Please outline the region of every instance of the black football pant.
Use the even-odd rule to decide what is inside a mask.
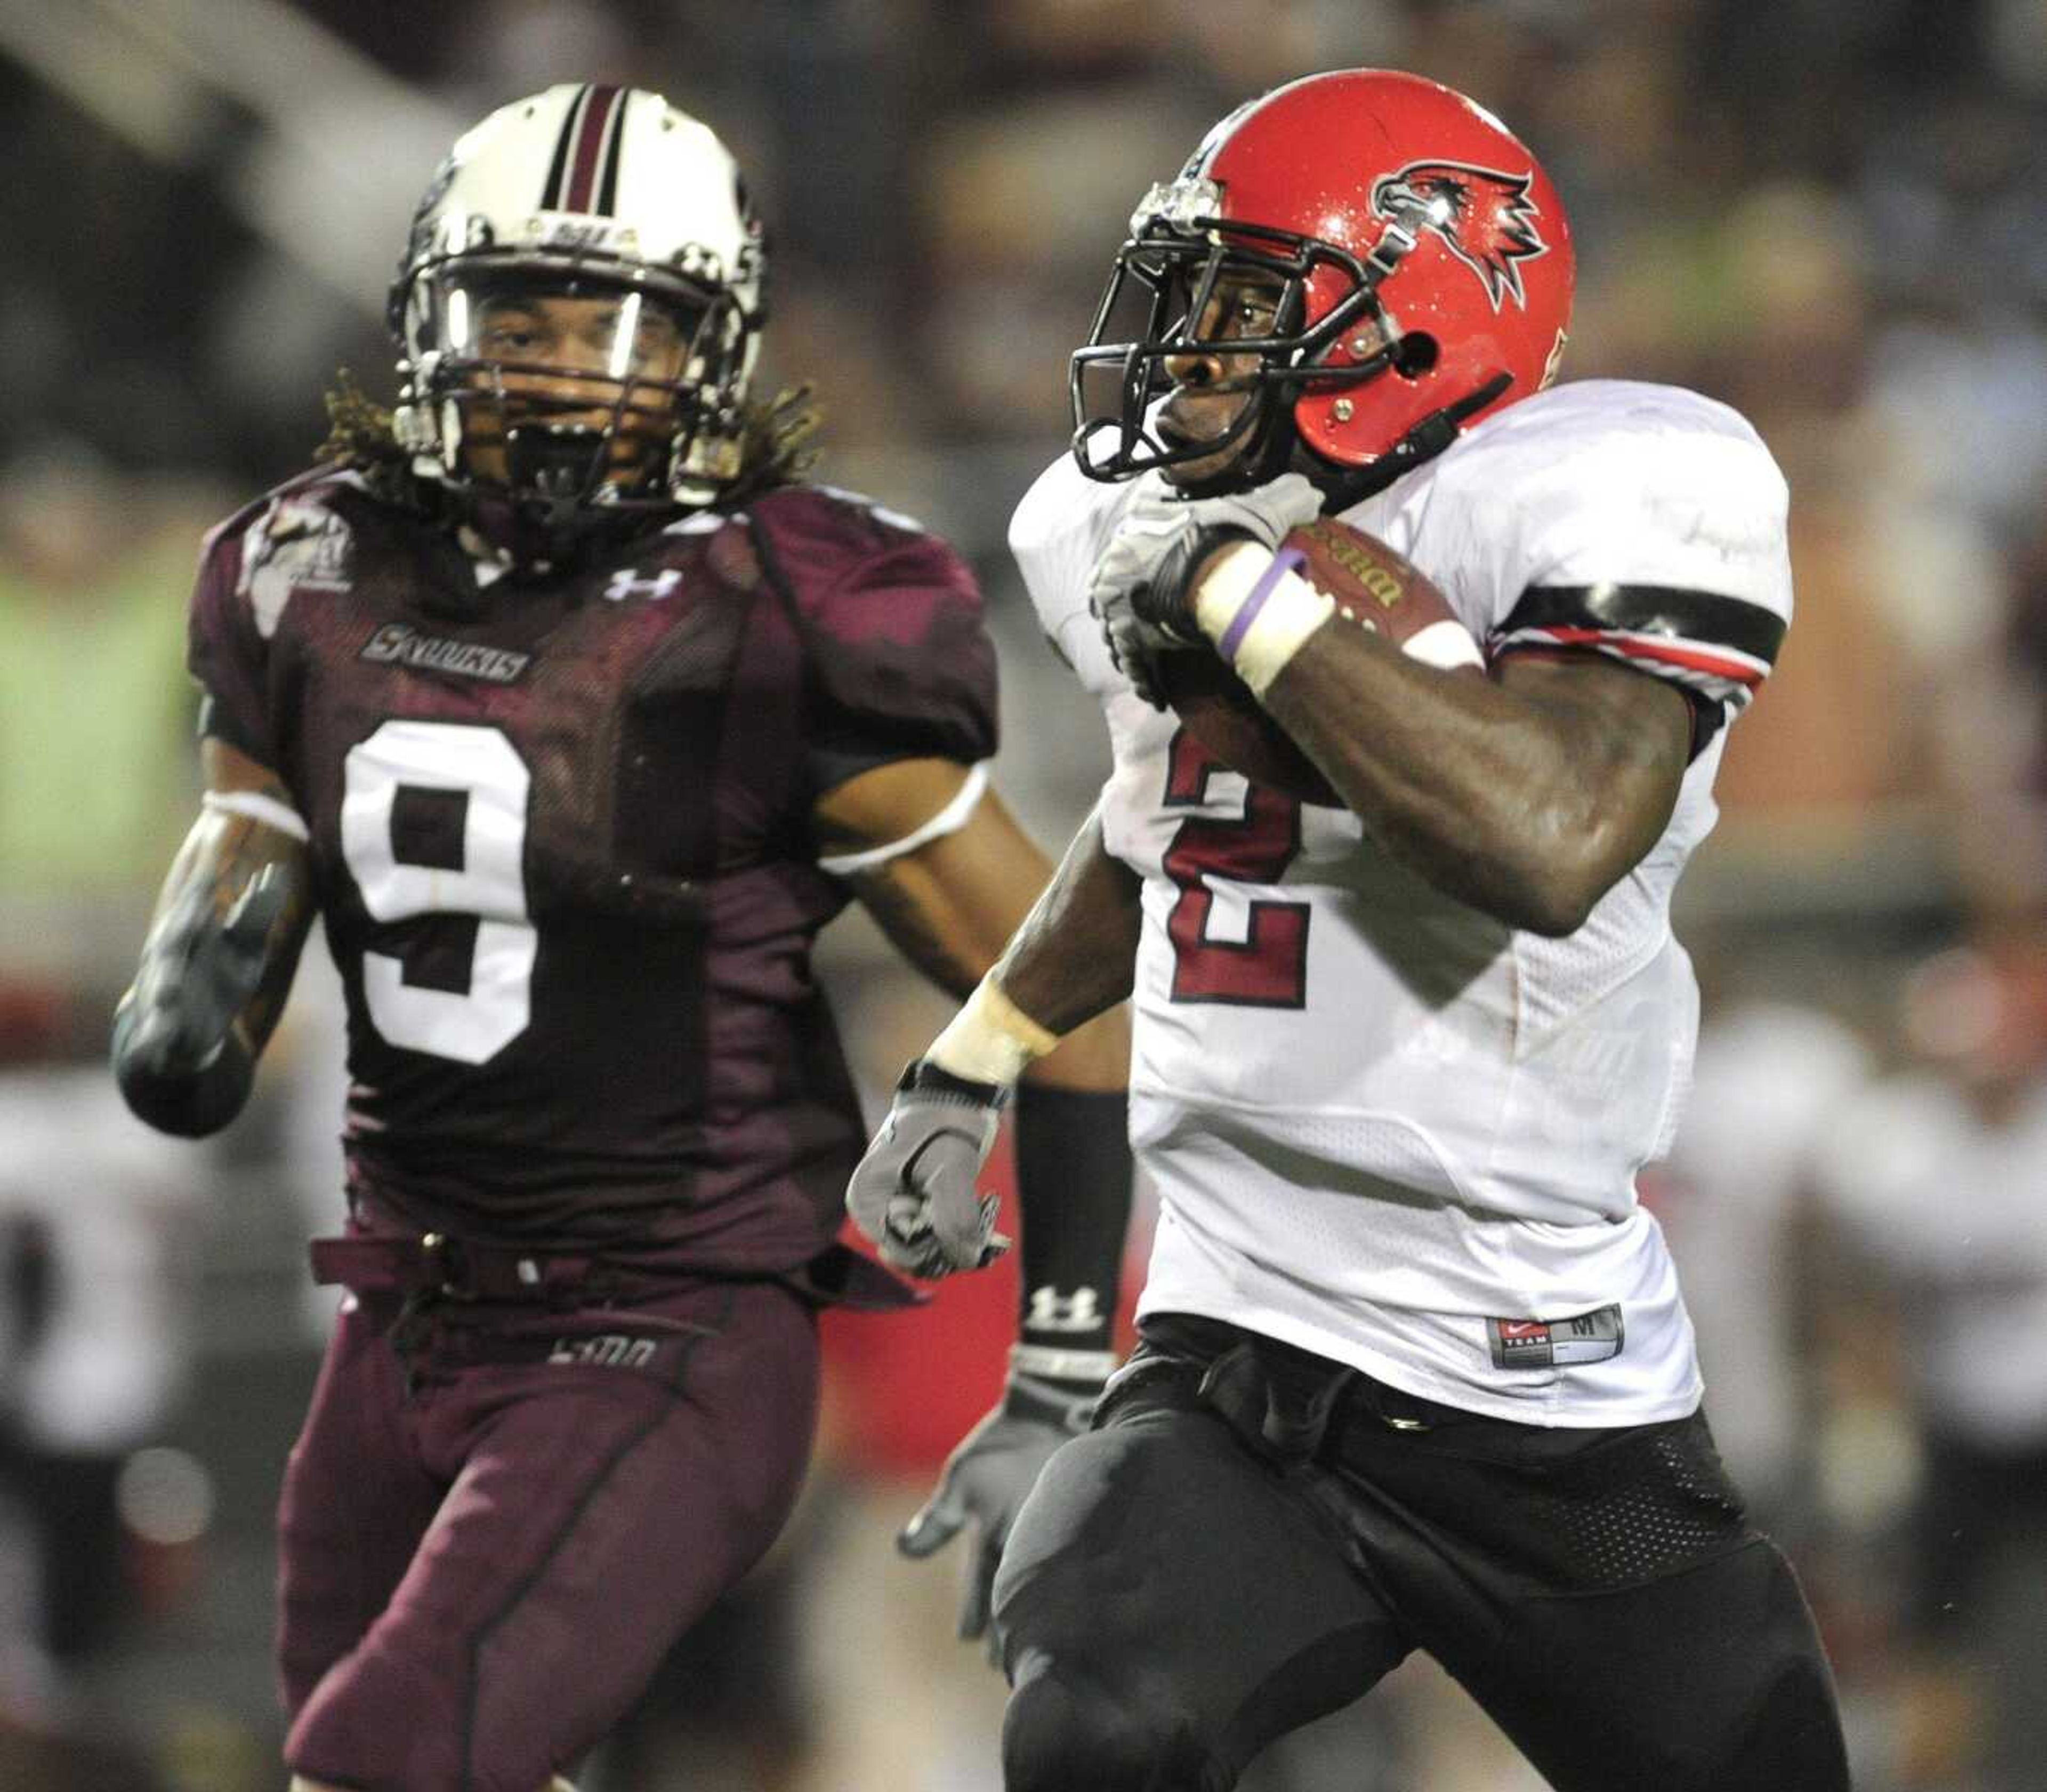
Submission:
[[[1005,1792],[1224,1792],[1267,1742],[1357,1698],[1416,1647],[1435,1656],[1560,1792],[1842,1792],[1849,1783],[1832,1679],[1813,1620],[1787,1562],[1746,1519],[1702,1417],[1612,1430],[1549,1429],[1494,1420],[1414,1398],[1303,1352],[1207,1320],[1159,1315],[1089,1434],[1066,1446],[1047,1468],[1005,1548],[995,1608],[1013,1693],[1003,1733]]]

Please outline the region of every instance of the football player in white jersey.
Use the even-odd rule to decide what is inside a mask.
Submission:
[[[1742,418],[1693,393],[1611,381],[1552,386],[1569,316],[1573,250],[1558,195],[1528,150],[1478,106],[1418,77],[1360,70],[1304,78],[1240,108],[1141,203],[1073,381],[1076,449],[1024,498],[1011,540],[1047,630],[1105,706],[1115,768],[1058,877],[970,1002],[908,1072],[848,1199],[888,1260],[929,1275],[980,1261],[992,1221],[973,1186],[999,1104],[1023,1067],[1091,1014],[1134,996],[1132,1136],[1163,1203],[1135,1355],[1023,1506],[996,1582],[996,1627],[1014,1690],[1003,1740],[1008,1792],[1228,1786],[1267,1741],[1359,1697],[1414,1647],[1437,1656],[1561,1792],[1829,1791],[1848,1782],[1830,1671],[1790,1567],[1748,1521],[1706,1429],[1691,1329],[1662,1235],[1634,1184],[1675,1129],[1697,1028],[1696,984],[1668,923],[1672,886],[1716,815],[1711,788],[1727,727],[1770,669],[1792,609],[1782,475]],[[1316,515],[1333,514],[1403,554],[1435,584],[1489,664],[1487,676],[1426,662],[1340,620],[1279,544]],[[1232,772],[1155,703],[1167,655],[1220,654],[1321,771],[1343,806],[1310,804]]]

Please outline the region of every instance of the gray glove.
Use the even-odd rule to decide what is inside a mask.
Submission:
[[[1004,1549],[1020,1508],[1050,1457],[1062,1445],[1087,1430],[1103,1384],[1027,1376],[1012,1369],[1000,1404],[982,1418],[948,1456],[934,1494],[897,1535],[897,1548],[904,1555],[922,1560],[943,1547],[971,1520],[977,1528],[958,1618],[958,1635],[964,1641],[986,1636],[990,1661],[999,1661],[998,1643],[989,1626],[993,1585]]]
[[[934,1279],[959,1270],[985,1267],[1007,1250],[1011,1241],[993,1230],[998,1200],[977,1194],[974,1181],[993,1143],[1005,1089],[957,1077],[919,1059],[903,1072],[892,1107],[848,1185],[846,1206],[861,1233],[877,1246],[884,1262],[920,1277]]]
[[[1303,475],[1290,473],[1240,493],[1201,498],[1183,498],[1159,474],[1143,477],[1089,582],[1089,609],[1102,626],[1112,659],[1145,699],[1155,707],[1165,706],[1156,662],[1163,653],[1210,646],[1193,617],[1190,586],[1193,575],[1212,552],[1231,539],[1248,539],[1274,549],[1291,529],[1313,521],[1321,513],[1321,495]]]

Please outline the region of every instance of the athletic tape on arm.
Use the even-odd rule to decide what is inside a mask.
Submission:
[[[955,1076],[1006,1088],[1015,1082],[1032,1062],[1054,1050],[1058,1037],[1019,1009],[989,972],[926,1052],[925,1059]]]
[[[1196,621],[1254,694],[1261,697],[1288,661],[1335,611],[1335,602],[1297,574],[1306,557],[1297,549],[1284,548],[1277,554],[1247,541],[1225,550],[1202,581],[1195,598]]]

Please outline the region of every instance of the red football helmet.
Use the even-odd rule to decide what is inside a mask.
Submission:
[[[1569,224],[1554,186],[1529,151],[1482,107],[1445,87],[1410,74],[1361,68],[1306,76],[1246,104],[1213,129],[1175,180],[1153,187],[1136,210],[1086,345],[1072,358],[1075,457],[1090,476],[1111,481],[1207,458],[1241,443],[1221,482],[1240,486],[1272,477],[1290,465],[1341,477],[1348,493],[1372,490],[1441,448],[1474,420],[1550,383],[1565,341],[1574,282]],[[1158,428],[1159,400],[1175,386],[1168,358],[1254,355],[1247,401],[1225,436],[1182,443]],[[1202,335],[1219,283],[1254,281],[1275,300],[1255,335]],[[1136,339],[1127,339],[1132,300],[1149,307]]]

